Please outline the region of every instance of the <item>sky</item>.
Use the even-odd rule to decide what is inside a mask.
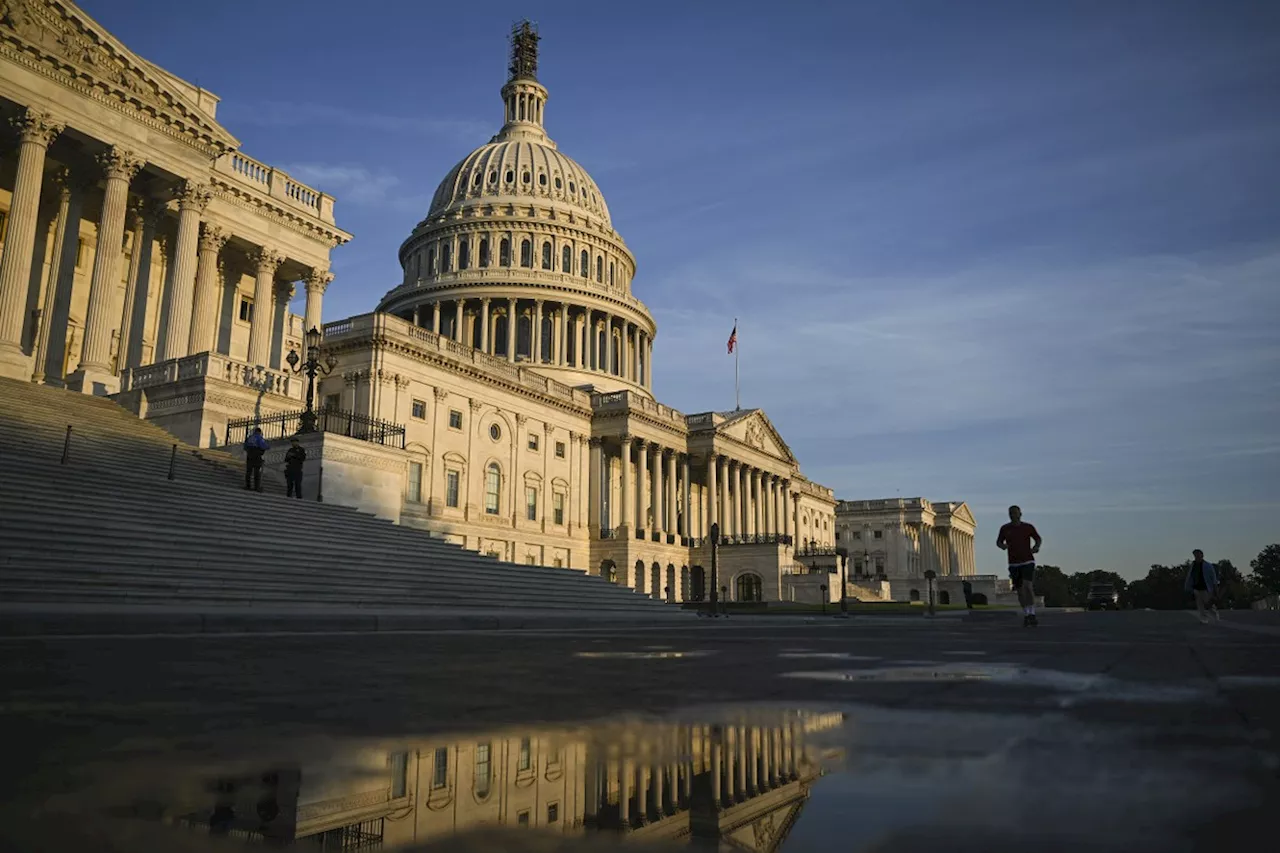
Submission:
[[[763,407],[811,477],[847,499],[918,496],[967,501],[978,519],[978,570],[1003,571],[994,541],[1008,505],[1017,502],[1046,539],[1040,558],[1069,572],[1103,568],[1139,578],[1151,564],[1182,562],[1194,547],[1243,567],[1280,532],[1280,5],[1268,0],[1011,2],[932,0],[858,2],[434,3],[316,0],[175,4],[170,0],[81,0],[82,6],[138,54],[222,97],[217,116],[252,155],[336,197],[337,222],[356,237],[333,253],[334,282],[325,298],[326,320],[368,311],[401,278],[396,255],[448,169],[499,129],[509,26],[523,16],[537,21],[542,35],[539,76],[551,93],[545,115],[550,137],[593,175],[639,265],[633,289],[658,321],[653,367],[658,399],[686,413],[734,408],[734,364],[725,343],[737,318],[743,407]]]

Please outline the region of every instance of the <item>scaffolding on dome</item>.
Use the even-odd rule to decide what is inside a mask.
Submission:
[[[511,80],[522,79],[537,80],[537,59],[539,36],[536,23],[525,19],[513,25],[511,36],[511,62],[509,70]]]

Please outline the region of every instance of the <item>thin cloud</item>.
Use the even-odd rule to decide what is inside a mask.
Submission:
[[[408,191],[398,176],[355,165],[311,163],[286,164],[280,168],[295,178],[335,197],[341,205],[373,206],[414,213],[425,213],[431,199],[418,193]]]
[[[221,118],[229,124],[277,128],[292,128],[315,122],[336,126],[403,135],[443,138],[452,141],[470,142],[493,135],[492,122],[461,118],[423,118],[409,113],[397,115],[363,111],[327,104],[260,101],[228,104]]]

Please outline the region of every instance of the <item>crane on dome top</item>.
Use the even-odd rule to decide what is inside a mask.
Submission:
[[[513,25],[511,36],[511,63],[509,67],[510,80],[525,79],[537,81],[537,60],[539,36],[536,23],[525,19]]]

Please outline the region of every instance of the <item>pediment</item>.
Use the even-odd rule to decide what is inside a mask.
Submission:
[[[789,803],[783,807],[769,812],[741,826],[734,828],[721,839],[729,849],[745,851],[752,853],[773,853],[778,850],[790,831],[803,805],[803,801]]]
[[[159,122],[186,142],[219,154],[239,147],[239,142],[196,103],[173,76],[133,53],[76,5],[64,0],[0,0],[0,42],[11,57],[81,91],[87,82],[93,98],[109,101],[151,124]],[[16,55],[12,48],[15,44],[21,49]],[[32,54],[41,62],[32,62]]]
[[[761,410],[755,409],[732,418],[721,424],[717,430],[718,434],[737,440],[765,454],[794,464],[796,459],[776,429]]]
[[[973,515],[966,504],[968,503],[960,502],[952,506],[951,511],[952,516],[961,520],[972,526],[976,526],[976,521]]]

